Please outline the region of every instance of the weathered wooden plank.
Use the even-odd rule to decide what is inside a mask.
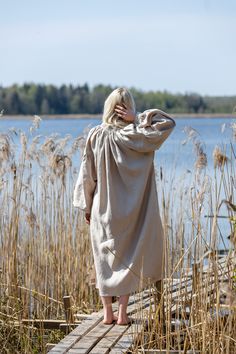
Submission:
[[[190,309],[191,303],[191,296],[188,298],[183,298],[177,299],[171,302],[167,305],[168,304],[165,304],[164,311],[170,311],[173,318],[174,315],[178,312],[181,317],[183,312],[186,319],[190,314],[191,307]],[[207,294],[203,294],[205,298],[206,296],[205,305],[209,305],[212,303],[212,299],[210,297],[211,294],[215,292],[215,289],[213,288],[207,290]],[[199,294],[200,300],[201,298],[201,294]]]
[[[114,326],[99,342],[91,351],[90,354],[98,354],[96,353],[102,354],[106,354],[110,352],[110,348],[112,348],[116,343],[128,329],[128,326]]]
[[[99,313],[99,315],[91,317],[91,318],[85,320],[81,323],[82,324],[78,326],[68,335],[73,336],[81,336],[85,335],[102,321],[104,315]]]
[[[220,258],[214,261],[215,260],[210,260],[210,263],[205,265],[202,267],[202,271],[203,273],[208,272],[214,271],[215,267],[215,265],[218,265],[219,267],[223,267],[223,266],[235,263],[236,260],[234,255],[227,255],[227,256]],[[183,276],[192,276],[193,272],[193,270],[191,269],[183,273]]]
[[[164,296],[164,314],[167,311],[171,311],[172,316],[174,316],[176,312],[182,313],[184,311],[187,318],[190,312],[190,307],[192,295],[193,291],[191,282],[192,281],[188,282],[188,286],[182,287],[179,289],[172,292],[169,290],[165,290],[166,294]],[[199,279],[203,282],[197,287],[197,293],[200,298],[202,293],[204,292],[204,296],[209,297],[215,290],[213,286],[216,278],[218,283],[219,280],[221,282],[226,281],[233,276],[234,272],[234,266],[233,268],[234,263],[232,262],[230,266],[231,269],[225,269],[225,273],[221,271],[221,275],[216,275],[210,276],[209,273],[207,279],[205,279],[205,282],[203,278]]]
[[[66,322],[69,323],[74,323],[74,317],[72,309],[71,301],[71,297],[69,294],[68,296],[64,296],[63,299],[64,307]]]
[[[35,319],[22,319],[20,322],[25,325],[29,325],[39,328],[37,327],[42,327],[45,329],[59,329],[61,324],[67,325],[68,327],[68,323],[64,320],[53,320]],[[72,326],[73,328],[73,326],[81,324],[81,321],[75,321]]]
[[[74,314],[74,317],[78,320],[84,320],[91,317],[91,314],[87,314],[78,313]]]
[[[71,324],[67,323],[61,323],[59,327],[60,330],[65,333],[68,334],[74,329],[78,326],[78,324],[76,325],[75,323]]]
[[[135,313],[149,306],[154,301],[153,297],[148,297],[146,298],[138,300],[140,301],[135,302],[127,307],[127,314],[130,315]]]
[[[119,354],[124,353],[131,348],[134,342],[138,341],[143,330],[145,323],[145,322],[141,320],[133,323],[124,334],[117,342],[113,348],[111,349],[110,354]]]
[[[56,353],[60,353],[62,354],[67,353],[70,348],[72,348],[75,343],[81,338],[88,333],[102,321],[103,317],[102,313],[98,313],[98,315],[97,315],[92,318],[84,320],[82,324],[77,327],[68,335],[64,338],[50,351],[48,352],[51,354]]]
[[[165,289],[168,289],[173,292],[177,289],[180,288],[185,287],[186,284],[191,284],[192,282],[192,270],[191,273],[191,277],[182,279],[182,275],[180,279],[175,279],[174,283],[171,279],[165,279],[164,283]],[[226,260],[223,264],[220,262],[215,265],[216,267],[219,266],[217,270],[218,275],[221,276],[226,275],[230,270],[234,269],[236,262],[236,260],[232,256],[226,263]],[[203,280],[207,280],[210,276],[213,277],[215,276],[214,272],[215,274],[216,269],[211,265],[211,268],[207,267],[205,273],[201,273],[201,276]]]
[[[46,346],[46,353],[47,353],[52,349],[54,348],[56,344],[52,343],[47,343]]]
[[[164,302],[165,304],[168,299],[171,299],[172,302],[173,301],[182,297],[183,301],[186,296],[190,296],[193,290],[192,285],[193,285],[193,281],[194,280],[190,279],[188,281],[184,281],[183,283],[180,279],[178,284],[171,284],[165,283],[163,287],[163,290],[165,294],[164,297]],[[200,279],[202,282],[202,287],[201,284],[198,287],[198,291],[202,290],[200,289],[205,289],[207,283],[208,288],[209,287],[213,284],[214,284],[216,278],[217,278],[217,282],[220,281],[226,281],[234,275],[234,265],[232,262],[231,266],[224,269],[220,269],[217,274],[208,274],[204,277],[201,276]]]
[[[90,351],[103,336],[107,334],[114,325],[106,325],[102,323],[100,323],[91,331],[90,331],[88,335],[83,337],[76,343],[73,346],[68,352],[68,353],[72,354],[74,351],[79,349],[78,353],[88,354]]]
[[[172,292],[169,288],[166,291],[165,299],[166,301],[168,297],[172,300],[173,300],[177,298],[182,298],[187,295],[191,294],[193,289],[192,286],[192,281],[188,281],[188,282],[184,284],[184,287],[180,282],[179,287],[180,288],[175,287]],[[208,287],[212,286],[215,282],[215,278],[217,277],[217,281],[220,281],[227,280],[233,276],[233,270],[228,270],[223,274],[214,276],[210,276],[206,279],[199,278],[203,281],[198,287],[198,291],[205,290],[207,286]]]

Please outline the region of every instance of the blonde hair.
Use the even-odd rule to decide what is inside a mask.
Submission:
[[[117,88],[108,96],[104,104],[103,118],[103,122],[107,124],[114,125],[121,128],[131,123],[125,121],[120,117],[119,117],[115,111],[115,108],[117,104],[122,106],[125,105],[128,109],[132,109],[135,113],[135,105],[133,97],[131,93],[125,88]]]

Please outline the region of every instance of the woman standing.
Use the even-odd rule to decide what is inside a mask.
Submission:
[[[96,273],[96,286],[99,290],[104,309],[104,323],[109,324],[117,319],[117,324],[124,325],[128,323],[128,319],[126,311],[130,293],[141,289],[150,282],[159,280],[164,277],[163,256],[163,230],[159,212],[154,169],[154,153],[168,137],[175,126],[175,121],[163,111],[156,109],[148,110],[140,114],[135,114],[135,104],[131,94],[126,88],[118,88],[111,93],[105,102],[103,116],[103,123],[91,129],[88,135],[79,173],[74,192],[73,204],[85,212],[86,221],[90,226],[90,233]],[[112,309],[112,296],[119,296],[118,319],[114,315]]]

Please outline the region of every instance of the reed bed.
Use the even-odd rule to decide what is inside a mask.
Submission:
[[[94,283],[93,262],[88,229],[81,214],[72,206],[72,194],[79,167],[79,157],[82,153],[87,132],[75,139],[68,136],[62,138],[55,134],[45,138],[36,134],[41,121],[40,117],[35,116],[28,132],[11,129],[0,137],[0,300],[0,344],[3,353],[45,353],[45,342],[57,342],[63,334],[57,331],[46,333],[41,329],[22,325],[21,320],[25,318],[55,319],[64,318],[64,313],[62,299],[64,295],[71,295],[73,299],[73,308],[75,312],[90,313],[100,308],[101,304]],[[231,354],[236,347],[235,280],[230,278],[223,285],[217,278],[217,268],[212,286],[214,290],[210,298],[206,293],[196,291],[211,280],[212,274],[204,275],[203,266],[208,262],[214,262],[218,257],[215,251],[229,235],[221,228],[219,215],[223,213],[230,224],[230,253],[234,252],[236,239],[235,192],[236,178],[235,165],[236,157],[233,143],[235,139],[235,125],[232,124],[232,141],[225,147],[216,147],[212,158],[214,162],[213,174],[207,174],[208,157],[196,131],[189,127],[185,131],[187,139],[185,143],[194,145],[196,159],[191,170],[183,172],[182,176],[176,178],[174,167],[171,175],[166,175],[165,167],[157,166],[157,181],[159,200],[166,240],[165,255],[169,284],[185,276],[185,271],[193,268],[193,263],[198,261],[198,276],[194,290],[189,296],[189,318],[185,318],[183,313],[177,313],[173,320],[170,311],[172,303],[181,305],[181,293],[174,300],[167,289],[150,313],[143,316],[148,322],[148,328],[132,352],[144,352],[148,349],[161,348],[184,350],[190,349],[204,353],[220,353]],[[225,305],[228,311],[227,317],[219,315],[221,294],[225,295]],[[164,299],[168,299],[166,317],[162,316],[161,305]],[[207,251],[209,256],[203,258]],[[14,142],[19,139],[20,145]]]
[[[166,266],[168,273],[165,285],[177,284],[177,290],[174,294],[163,284],[161,297],[145,318],[148,327],[143,331],[140,341],[133,349],[133,353],[157,353],[154,349],[161,349],[174,353],[202,353],[213,354],[223,353],[232,354],[236,352],[236,259],[235,255],[236,235],[236,205],[235,201],[236,183],[236,157],[234,144],[235,140],[235,124],[231,124],[232,138],[226,146],[216,146],[211,157],[214,167],[208,168],[208,159],[204,145],[197,132],[190,127],[186,128],[187,139],[185,142],[192,143],[195,150],[195,159],[193,163],[192,170],[184,171],[180,178],[176,178],[174,174],[167,176],[162,168],[157,169],[158,181],[158,192],[161,199],[161,208],[166,240]],[[220,276],[223,270],[217,264],[219,257],[218,252],[219,244],[223,250],[228,248],[228,257],[232,257],[233,276],[228,275],[226,265],[224,277]],[[193,276],[190,282],[185,286],[182,282],[189,270],[193,272]],[[229,229],[222,223],[222,217],[228,223]],[[207,271],[203,268],[211,264],[211,268]],[[172,310],[175,305],[177,309],[173,315]],[[150,291],[151,296],[155,297],[155,293]],[[163,313],[164,304],[167,312]]]

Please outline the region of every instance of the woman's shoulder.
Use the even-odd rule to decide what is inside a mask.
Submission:
[[[109,123],[102,122],[102,123],[94,127],[89,131],[89,135],[97,135],[95,134],[100,132],[103,133],[107,133],[112,132],[118,130],[122,129],[121,128],[116,126],[112,124],[107,124]]]
[[[99,136],[104,135],[104,133],[107,133],[112,130],[113,127],[111,125],[104,123],[100,123],[102,124],[97,125],[90,129],[87,136],[87,140],[94,141]]]

